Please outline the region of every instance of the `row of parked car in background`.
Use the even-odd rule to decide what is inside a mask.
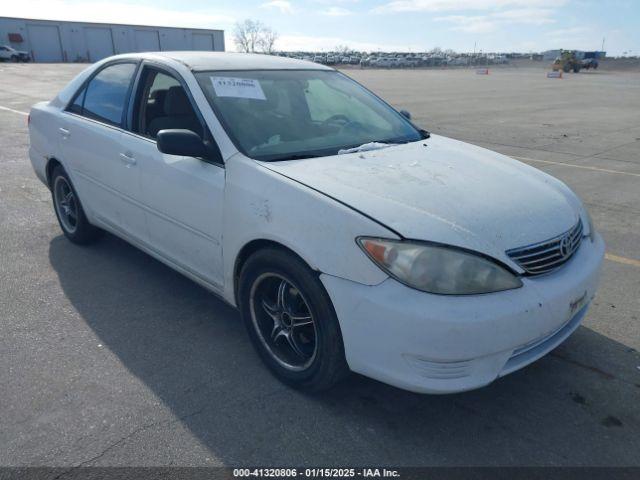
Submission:
[[[509,62],[508,56],[504,54],[484,54],[426,53],[383,53],[379,52],[369,54],[361,52],[340,53],[336,52],[324,53],[294,52],[280,52],[275,55],[309,61],[327,65],[358,65],[362,67],[387,68],[406,68],[452,66],[467,66],[497,64],[505,64]],[[7,45],[0,45],[0,61],[21,62],[27,62],[31,61],[29,53],[25,51],[18,51]]]
[[[405,68],[451,66],[505,64],[509,62],[508,56],[502,54],[440,54],[426,53],[422,54],[416,53],[355,53],[343,54],[334,52],[324,53],[281,52],[277,55],[328,65],[358,65],[362,67],[387,68]]]

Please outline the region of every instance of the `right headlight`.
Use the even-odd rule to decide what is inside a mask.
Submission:
[[[438,294],[465,295],[495,292],[518,288],[522,286],[521,280],[507,269],[488,259],[478,255],[454,248],[417,242],[384,239],[367,237],[358,237],[357,242],[370,259],[391,276],[408,286],[426,292]]]

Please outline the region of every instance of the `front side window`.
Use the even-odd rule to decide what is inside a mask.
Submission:
[[[86,87],[85,91],[80,93],[69,108],[72,112],[80,109],[82,115],[118,126],[122,124],[123,114],[131,82],[136,69],[136,64],[130,63],[122,63],[106,67],[93,77]],[[83,97],[81,108],[77,103],[80,97]]]
[[[273,70],[269,71],[238,71],[200,72],[195,75],[208,100],[230,136],[245,155],[258,160],[272,161],[315,156],[333,155],[342,149],[355,147],[369,142],[404,143],[421,140],[422,135],[409,121],[354,81],[336,71],[308,70]]]
[[[186,129],[192,131],[203,137],[203,128],[185,90],[177,79],[166,73],[153,68],[146,68],[142,75],[141,88],[134,118],[134,132],[155,139],[160,130],[169,129]]]

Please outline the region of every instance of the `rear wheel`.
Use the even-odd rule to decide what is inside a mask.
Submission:
[[[100,230],[89,223],[87,219],[76,192],[66,172],[60,165],[54,168],[51,177],[51,186],[54,209],[61,228],[65,236],[74,243],[81,244],[85,244],[90,243],[98,238],[102,230]]]
[[[279,379],[295,387],[317,391],[329,388],[348,374],[339,324],[329,297],[316,274],[297,257],[283,250],[271,248],[254,253],[246,262],[242,269],[239,284],[239,305],[243,320],[253,344],[265,363]]]

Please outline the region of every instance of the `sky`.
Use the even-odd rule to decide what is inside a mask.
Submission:
[[[640,55],[640,0],[239,0],[82,0],[22,0],[3,2],[0,15],[6,16],[115,23],[225,29],[226,50],[234,50],[232,36],[235,23],[247,19],[259,20],[274,29],[279,37],[275,47],[279,50],[329,51],[340,45],[367,51],[426,51],[436,47],[463,52],[480,51],[489,52],[535,52],[558,48],[588,50],[600,50],[605,38],[605,49],[609,55]]]

